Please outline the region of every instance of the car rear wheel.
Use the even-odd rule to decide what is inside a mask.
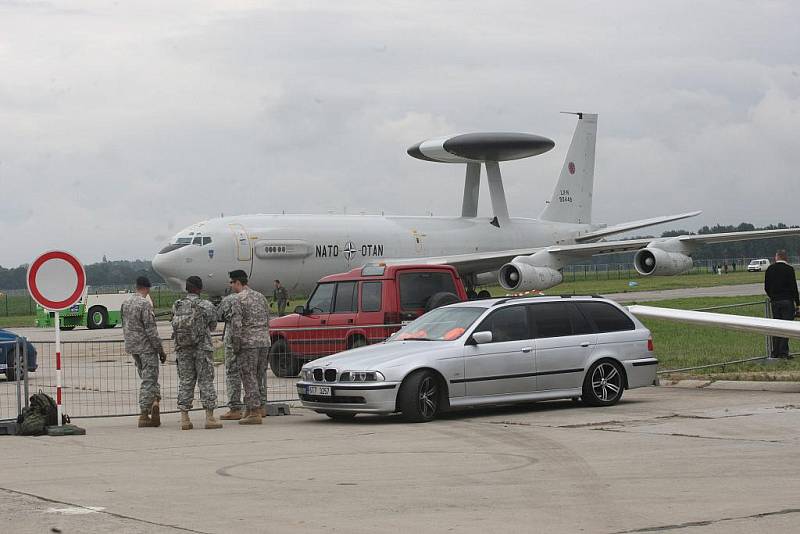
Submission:
[[[621,367],[618,363],[608,360],[601,360],[593,364],[587,373],[584,381],[582,398],[584,403],[591,406],[609,406],[615,404],[621,399],[624,389],[624,382],[623,371]]]
[[[427,422],[432,420],[440,413],[442,389],[437,376],[431,371],[422,370],[414,373],[405,379],[402,384],[398,396],[398,406],[404,418],[410,422]]]
[[[269,352],[269,360],[272,371],[277,377],[284,378],[295,377],[299,374],[302,362],[293,357],[289,349],[288,345],[284,339],[278,339],[272,345]]]
[[[90,329],[98,329],[103,328],[108,321],[108,316],[107,311],[104,307],[100,306],[94,306],[89,309],[88,313],[87,322],[87,327]]]

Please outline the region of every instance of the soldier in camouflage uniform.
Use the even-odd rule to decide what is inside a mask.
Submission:
[[[163,364],[167,359],[157,331],[152,303],[149,298],[151,283],[147,277],[142,276],[136,279],[136,292],[121,305],[121,313],[126,352],[132,355],[141,381],[139,394],[140,416],[138,422],[138,427],[160,427],[160,412],[159,359]]]
[[[177,357],[177,368],[179,380],[178,405],[181,412],[181,430],[189,430],[193,428],[189,415],[194,395],[195,385],[199,386],[201,402],[206,412],[205,429],[222,429],[222,424],[216,420],[213,413],[216,406],[217,397],[214,382],[213,351],[210,334],[217,326],[215,308],[209,301],[201,299],[199,295],[202,289],[202,280],[196,276],[189,276],[186,281],[187,296],[173,303],[173,335]]]
[[[268,330],[269,314],[266,298],[260,293],[247,286],[247,274],[240,269],[229,273],[232,288],[236,295],[232,306],[229,327],[231,331],[231,342],[239,364],[245,395],[246,412],[238,424],[262,424],[261,418],[266,414],[266,370],[268,358],[269,338]]]
[[[219,418],[223,420],[239,420],[242,416],[242,384],[240,371],[238,362],[236,358],[231,340],[231,328],[226,324],[223,337],[226,380],[226,388],[228,395],[228,404],[229,410]],[[217,320],[221,322],[229,323],[231,314],[231,309],[235,298],[235,294],[231,294],[222,299],[217,308]]]

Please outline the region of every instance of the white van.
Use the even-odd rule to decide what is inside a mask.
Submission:
[[[763,259],[755,259],[750,262],[747,267],[747,272],[753,272],[766,271],[770,264],[769,259],[761,258]]]

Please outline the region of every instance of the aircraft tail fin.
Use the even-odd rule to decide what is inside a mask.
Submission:
[[[597,122],[597,114],[577,113],[579,119],[556,186],[551,199],[540,215],[541,220],[557,222],[587,224],[591,222],[591,218]]]

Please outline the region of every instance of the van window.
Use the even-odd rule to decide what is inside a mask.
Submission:
[[[357,282],[341,282],[337,284],[335,301],[333,313],[337,313],[352,312],[356,311],[356,294]]]
[[[380,311],[382,306],[382,282],[363,282],[361,292],[361,311],[370,312]]]
[[[628,330],[634,330],[635,326],[631,319],[623,312],[610,304],[602,302],[579,302],[578,306],[595,326],[598,332],[610,332]]]
[[[309,300],[307,307],[312,313],[329,313],[331,309],[331,304],[335,286],[335,283],[327,283],[323,284],[319,284]]]
[[[401,273],[398,278],[400,293],[400,302],[402,310],[410,310],[424,308],[428,299],[434,294],[440,292],[447,292],[458,295],[452,276],[450,272],[409,272],[407,273]]]
[[[492,343],[529,339],[532,337],[530,333],[527,310],[525,306],[509,306],[498,310],[490,314],[475,330],[476,332],[485,331],[492,331]]]

